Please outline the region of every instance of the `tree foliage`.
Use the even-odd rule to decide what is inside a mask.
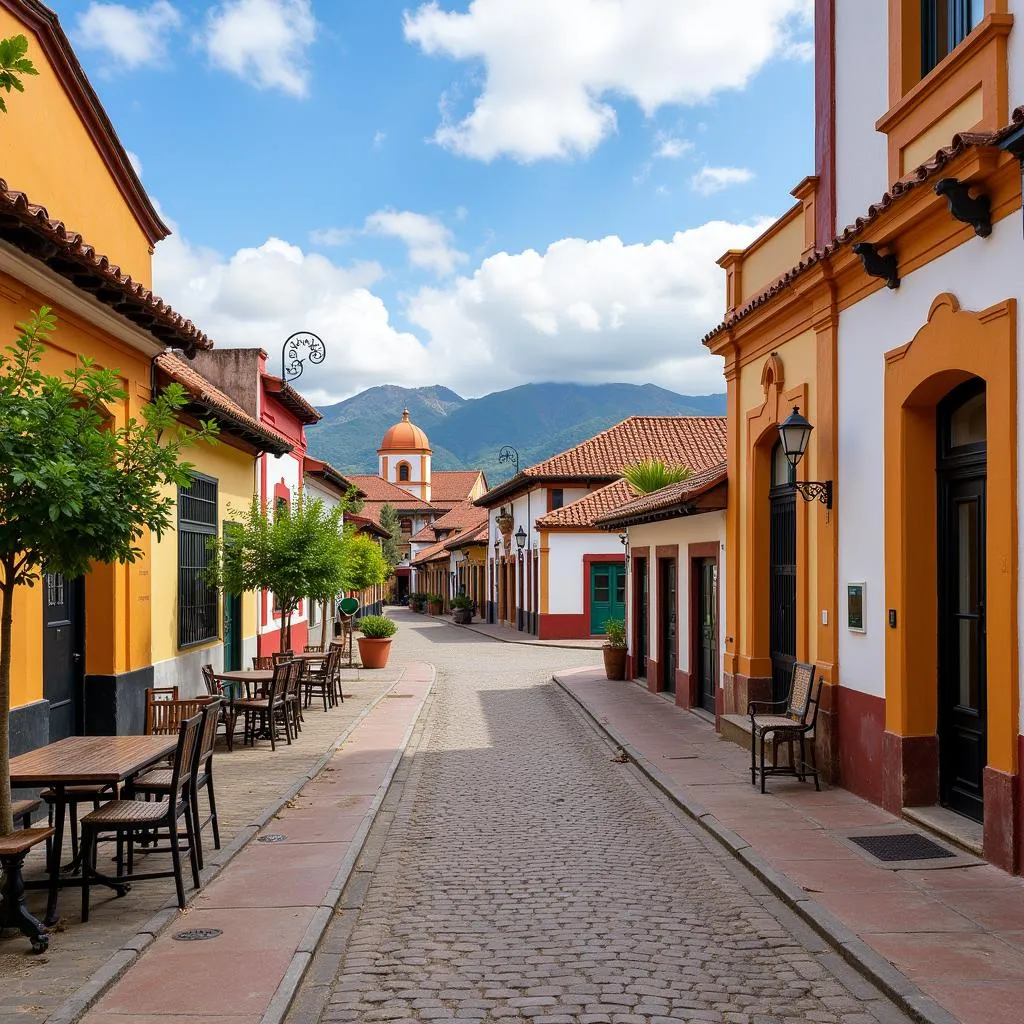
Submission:
[[[9,93],[13,91],[24,92],[24,87],[21,80],[22,76],[35,76],[39,73],[30,59],[26,57],[28,49],[28,39],[23,35],[0,39],[0,90]],[[0,112],[7,113],[7,108],[4,98],[0,95]]]
[[[214,557],[211,568],[216,584],[232,594],[261,590],[272,592],[282,610],[282,650],[291,650],[291,620],[302,599],[327,602],[345,588],[346,540],[342,533],[343,504],[328,510],[320,500],[300,500],[291,504],[282,504],[272,512],[263,509],[255,497],[238,524],[222,541],[211,540]]]
[[[389,532],[389,538],[384,540],[382,550],[390,571],[402,561],[401,545],[401,526],[397,510],[391,504],[385,504],[381,507],[380,516],[380,526]]]
[[[85,358],[61,375],[46,375],[41,368],[45,343],[57,325],[50,308],[42,307],[27,323],[16,324],[21,336],[0,354],[0,674],[0,836],[10,832],[9,735],[11,640],[14,588],[35,583],[43,571],[77,577],[87,573],[95,562],[134,562],[141,553],[138,543],[148,530],[159,536],[171,525],[176,499],[162,490],[168,485],[188,485],[191,465],[181,462],[181,453],[198,440],[215,440],[216,425],[204,423],[198,431],[178,428],[171,439],[164,436],[187,400],[184,388],[174,383],[142,410],[142,419],[131,417],[120,427],[114,425],[110,410],[129,401],[117,368],[101,368]]]
[[[364,534],[352,533],[346,537],[345,548],[345,590],[361,592],[384,583],[390,571],[390,567],[380,546]]]
[[[670,466],[661,460],[646,459],[622,468],[622,475],[637,495],[652,493],[672,484],[687,480],[691,475],[690,470],[683,466]]]

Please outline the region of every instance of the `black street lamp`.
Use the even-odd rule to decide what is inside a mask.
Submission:
[[[527,540],[527,535],[521,524],[520,526],[514,535],[518,550],[521,556]]]
[[[806,452],[813,425],[799,412],[799,407],[795,406],[791,415],[779,425],[778,429],[784,454],[795,471]],[[793,485],[798,493],[807,501],[812,502],[816,500],[825,505],[827,510],[832,510],[832,499],[833,481],[795,481]]]

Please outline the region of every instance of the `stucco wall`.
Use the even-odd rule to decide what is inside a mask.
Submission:
[[[649,547],[648,577],[650,600],[648,647],[651,657],[657,659],[660,647],[659,630],[659,595],[656,547],[668,545],[679,545],[677,582],[677,608],[679,649],[677,653],[677,667],[683,671],[690,671],[689,658],[690,603],[691,595],[688,549],[689,544],[717,542],[719,546],[718,602],[719,652],[725,651],[725,511],[712,512],[634,527],[628,530],[630,553],[630,575],[627,581],[627,623],[630,636],[630,649],[634,650],[633,626],[634,622],[632,560],[639,548]],[[722,686],[722,673],[719,669],[719,686]]]
[[[274,490],[282,486],[287,487],[292,501],[298,496],[302,476],[301,469],[301,454],[287,453],[281,456],[264,455],[263,497],[268,508],[274,508],[276,494]],[[259,634],[270,633],[281,628],[282,618],[274,613],[273,595],[269,593],[261,593],[260,598],[262,605],[260,612]],[[304,601],[297,612],[292,615],[292,625],[306,620],[306,607]]]
[[[888,109],[888,0],[841,0],[835,6],[835,43],[836,181],[837,231],[865,213],[870,204],[878,201],[888,187],[887,152],[887,137],[875,129],[875,123]]]
[[[840,314],[838,370],[839,394],[839,585],[841,605],[837,615],[839,631],[839,658],[844,686],[882,697],[885,689],[884,655],[886,620],[882,511],[885,494],[883,448],[884,353],[909,341],[926,322],[933,299],[944,291],[955,295],[964,309],[979,310],[1021,293],[1019,268],[1024,252],[1020,211],[996,224],[989,240],[975,238],[903,279],[899,291],[882,290]],[[866,582],[866,634],[855,634],[846,630],[845,584],[862,580]],[[1024,461],[1018,452],[1018,482],[1022,477]],[[1018,311],[1018,347],[1020,343],[1020,315]]]
[[[584,588],[590,584],[583,576],[583,556],[588,555],[615,555],[624,557],[624,549],[616,533],[601,532],[573,533],[560,533],[553,531],[549,534],[549,577],[548,584],[549,614],[582,614],[584,610]]]

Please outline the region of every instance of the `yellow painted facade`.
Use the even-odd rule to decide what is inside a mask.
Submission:
[[[154,578],[161,583],[154,590],[152,604],[152,663],[157,664],[174,658],[185,651],[190,653],[219,646],[223,639],[223,600],[218,604],[218,639],[183,649],[179,647],[178,618],[178,538],[176,529],[153,541],[152,562]],[[218,487],[218,536],[223,536],[223,523],[239,522],[248,509],[256,490],[256,456],[233,446],[226,438],[215,444],[201,443],[188,450],[185,457],[198,473],[216,480]],[[257,600],[255,592],[242,595],[241,637],[246,638],[256,637],[257,629]],[[171,488],[166,491],[173,496],[176,490]]]
[[[11,189],[25,192],[33,202],[46,206],[51,217],[59,220],[147,288],[151,287],[151,243],[99,149],[35,31],[0,3],[0,38],[21,34],[29,40],[29,55],[39,74],[26,80],[24,92],[7,95],[8,112],[0,123],[0,175]]]

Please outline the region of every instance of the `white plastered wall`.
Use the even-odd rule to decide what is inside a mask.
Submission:
[[[996,223],[990,239],[975,238],[903,279],[897,291],[883,289],[840,314],[838,356],[838,437],[839,607],[836,618],[842,685],[876,696],[885,696],[885,631],[888,623],[885,601],[883,512],[884,504],[884,353],[908,342],[925,323],[933,300],[944,291],[954,294],[964,310],[981,310],[1022,293],[1020,267],[1024,260],[1021,211]],[[865,634],[854,633],[847,628],[846,584],[865,581]],[[1018,450],[1018,488],[1024,476],[1024,460]],[[1024,601],[1019,590],[1019,611],[1024,629]],[[1020,397],[1024,390],[1018,380],[1018,424],[1021,416]],[[1021,313],[1018,309],[1018,352],[1021,338]],[[1023,367],[1018,361],[1018,379]]]
[[[584,610],[584,587],[590,585],[583,575],[584,555],[613,555],[624,557],[625,552],[617,533],[604,531],[577,533],[562,533],[551,530],[549,541],[548,614],[582,614]]]
[[[277,486],[282,483],[287,487],[293,502],[299,493],[302,476],[302,468],[299,460],[292,452],[280,456],[266,455],[266,492],[264,496],[265,506],[269,511],[275,508]],[[263,592],[260,596],[261,607],[258,617],[258,629],[261,634],[273,632],[281,627],[282,621],[281,616],[275,616],[273,605],[273,596],[269,593]],[[301,614],[297,612],[292,617],[292,625],[306,621],[306,610],[304,601]],[[266,608],[267,622],[263,624],[262,608]]]

